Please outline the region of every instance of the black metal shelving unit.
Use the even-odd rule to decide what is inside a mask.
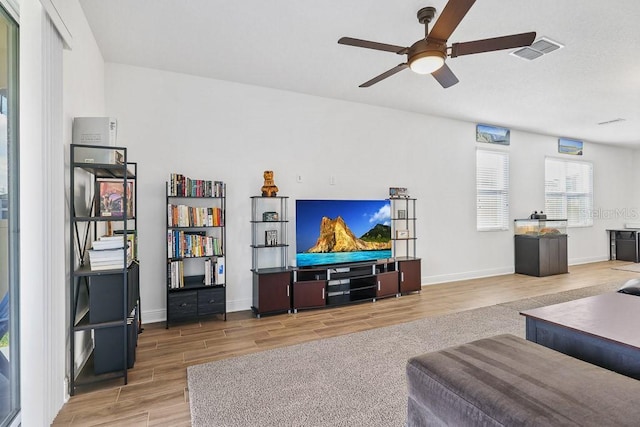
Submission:
[[[101,182],[112,180],[117,184],[122,183],[124,191],[133,182],[131,198],[134,208],[137,204],[135,182],[137,175],[137,163],[128,162],[126,147],[70,144],[70,180],[69,205],[70,227],[69,243],[70,299],[69,394],[73,395],[83,387],[97,383],[121,378],[127,385],[127,372],[135,360],[135,348],[140,327],[139,264],[135,256],[127,257],[127,245],[132,234],[135,246],[137,223],[135,214],[129,215],[128,197],[121,198],[122,216],[100,216],[98,205],[100,201],[99,187]],[[91,268],[88,251],[93,241],[109,231],[113,225],[122,236],[124,244],[122,268],[105,269],[101,270]],[[81,157],[91,151],[100,162],[96,162]],[[89,347],[90,351],[87,355],[84,350]],[[82,358],[78,364],[78,352]]]

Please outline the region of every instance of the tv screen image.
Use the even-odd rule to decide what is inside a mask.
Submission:
[[[368,261],[391,258],[390,204],[388,200],[296,200],[296,267],[307,267]]]

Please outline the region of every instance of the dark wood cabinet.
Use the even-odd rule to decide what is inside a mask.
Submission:
[[[407,293],[421,291],[421,259],[412,259],[410,260],[403,260],[398,262],[400,277],[400,293]]]
[[[568,272],[567,245],[567,234],[561,234],[559,235],[533,236],[519,235],[515,235],[515,273],[541,277]]]
[[[388,296],[393,296],[399,294],[399,276],[398,271],[391,271],[387,272],[376,274],[377,285],[376,292],[376,297],[380,298]]]
[[[291,307],[291,273],[286,271],[277,271],[270,273],[266,270],[259,273],[253,271],[253,304],[252,309],[258,318],[263,314],[268,313],[289,312]]]
[[[326,305],[326,286],[327,282],[324,280],[314,280],[294,283],[293,298],[293,307],[295,313],[297,309],[322,307]]]

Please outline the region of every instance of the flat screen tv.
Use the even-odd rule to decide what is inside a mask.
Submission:
[[[296,200],[296,265],[300,268],[369,261],[391,257],[390,204],[388,200]]]

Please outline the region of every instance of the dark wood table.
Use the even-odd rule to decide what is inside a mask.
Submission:
[[[526,317],[526,339],[571,356],[640,380],[640,297],[616,292],[609,292],[603,294],[558,304],[522,311],[520,314]]]

